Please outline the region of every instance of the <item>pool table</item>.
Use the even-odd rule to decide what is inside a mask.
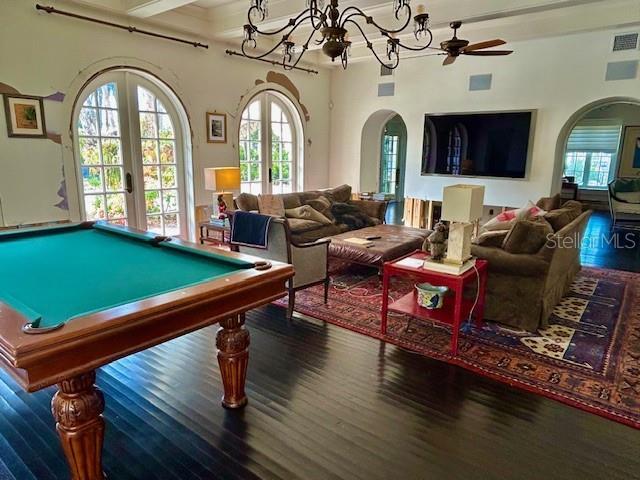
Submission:
[[[223,405],[228,408],[240,408],[247,403],[244,387],[248,362],[249,333],[244,326],[244,312],[286,295],[285,284],[294,274],[290,265],[205,247],[149,233],[99,222],[84,223],[41,229],[11,231],[0,234],[0,360],[21,386],[29,393],[57,383],[58,390],[51,401],[52,412],[73,480],[104,479],[101,457],[104,432],[104,399],[95,382],[97,368],[120,358],[212,324],[220,323],[216,338],[219,365],[224,388]]]

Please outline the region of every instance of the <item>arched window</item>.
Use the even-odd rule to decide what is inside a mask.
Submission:
[[[300,171],[301,123],[297,110],[287,98],[277,92],[265,91],[254,97],[243,111],[239,131],[239,150],[241,174],[241,191],[255,194],[268,193],[288,193],[302,189]]]
[[[184,175],[180,129],[176,128],[178,116],[170,101],[158,87],[139,75],[122,71],[101,75],[87,86],[80,96],[75,114],[75,142],[82,214],[86,220],[104,220],[114,223],[131,226],[170,236],[184,235],[186,231],[186,209]]]

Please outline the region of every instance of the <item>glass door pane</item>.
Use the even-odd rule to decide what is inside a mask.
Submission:
[[[127,225],[129,220],[125,187],[125,175],[122,148],[120,113],[118,107],[118,88],[116,82],[109,82],[99,87],[87,97],[80,111],[77,124],[80,175],[82,180],[82,193],[86,220],[105,220],[116,224]]]
[[[241,177],[241,191],[254,194],[258,194],[263,193],[262,178],[263,180],[262,172],[263,168],[262,161],[262,135],[261,130],[262,124],[261,115],[262,111],[260,99],[254,101],[244,110],[241,120],[239,136],[239,146]]]
[[[292,193],[294,182],[293,176],[294,170],[293,144],[292,129],[286,114],[277,103],[271,102],[271,156],[272,180],[272,193]]]
[[[383,139],[383,147],[381,163],[381,169],[380,188],[382,193],[395,194],[397,185],[396,178],[398,166],[399,142],[399,136],[395,135],[385,135]]]
[[[142,156],[142,179],[146,224],[147,230],[168,236],[177,236],[181,234],[181,217],[183,210],[180,200],[179,188],[180,182],[178,168],[176,161],[176,136],[172,121],[165,107],[157,97],[144,87],[137,86],[137,94],[138,116],[140,131],[140,140]]]

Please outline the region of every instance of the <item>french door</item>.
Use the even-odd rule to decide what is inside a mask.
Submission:
[[[239,146],[241,177],[241,191],[255,194],[270,193],[276,194],[296,191],[297,179],[297,132],[292,118],[293,112],[276,94],[269,92],[264,92],[255,97],[244,110],[241,120],[239,134]]]
[[[156,86],[144,78],[129,72],[116,72],[100,76],[85,89],[78,102],[79,108],[75,115],[76,153],[82,213],[86,220],[105,220],[113,223],[135,227],[170,236],[177,236],[186,232],[184,166],[180,156],[181,139],[176,121],[178,117],[169,100]]]
[[[379,186],[380,192],[394,196],[397,201],[404,199],[404,182],[406,147],[406,128],[399,117],[394,117],[385,126],[382,136],[381,155],[379,177]]]

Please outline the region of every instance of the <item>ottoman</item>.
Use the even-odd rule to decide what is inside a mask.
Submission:
[[[431,231],[396,225],[383,224],[351,231],[329,237],[332,241],[329,245],[329,256],[350,262],[374,267],[381,269],[383,264],[388,261],[394,260],[421,248],[424,241]],[[364,238],[380,235],[381,239],[372,240],[373,246],[365,247],[344,241],[350,238]]]

